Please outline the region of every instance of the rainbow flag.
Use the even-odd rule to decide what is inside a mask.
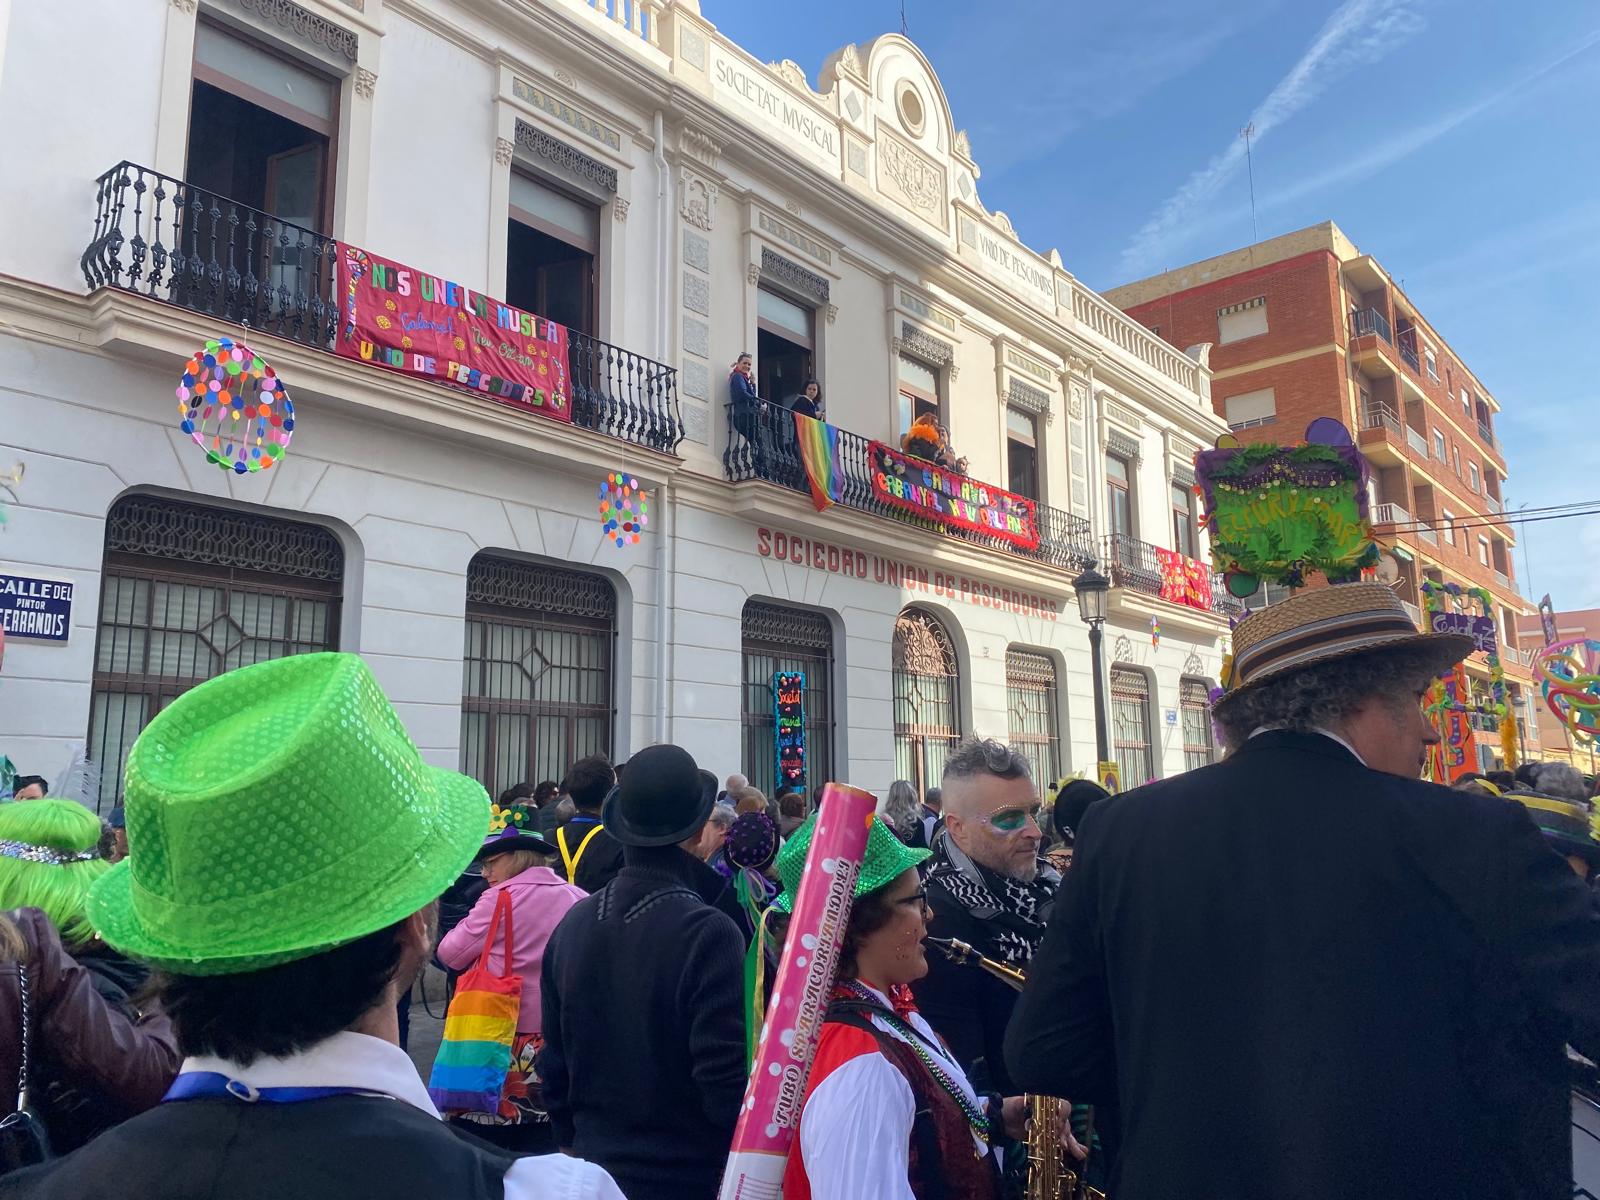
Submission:
[[[821,512],[840,499],[842,476],[838,446],[838,431],[835,426],[796,412],[794,417],[798,447],[811,492],[815,508]]]

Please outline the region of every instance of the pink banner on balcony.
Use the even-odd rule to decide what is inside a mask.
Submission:
[[[1033,500],[944,469],[928,461],[902,453],[874,440],[869,445],[872,489],[877,498],[906,511],[935,522],[997,537],[1029,550],[1039,546],[1036,504]]]
[[[564,422],[572,421],[567,328],[475,292],[461,285],[345,244],[337,244],[337,298],[340,312],[334,351],[341,356],[481,394],[501,403]]]
[[[1173,551],[1157,547],[1155,551],[1161,576],[1160,598],[1203,611],[1212,611],[1214,602],[1210,569],[1205,564]]]

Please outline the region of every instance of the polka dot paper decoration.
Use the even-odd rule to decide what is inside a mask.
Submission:
[[[615,472],[607,475],[598,492],[599,502],[598,508],[603,537],[612,541],[617,548],[640,543],[642,528],[648,524],[649,501],[647,492],[640,488],[637,478],[622,472]]]
[[[176,393],[179,404],[180,426],[220,469],[242,475],[268,469],[278,462],[287,450],[295,425],[293,404],[272,367],[246,345],[226,336],[208,341],[185,365]]]

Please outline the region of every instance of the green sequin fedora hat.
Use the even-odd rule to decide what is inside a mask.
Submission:
[[[425,764],[365,663],[354,654],[316,652],[239,668],[190,689],[155,716],[130,750],[125,771],[125,811],[130,856],[97,881],[88,897],[89,918],[105,942],[128,954],[175,973],[212,976],[248,972],[312,955],[393,924],[427,905],[458,877],[483,842],[490,821],[487,793],[471,778]]]
[[[900,840],[880,817],[873,815],[853,898],[859,899],[887,885],[908,869],[918,866],[932,855],[930,850],[909,847]],[[784,888],[774,903],[776,910],[789,915],[798,892],[817,817],[814,812],[785,842],[775,864]]]

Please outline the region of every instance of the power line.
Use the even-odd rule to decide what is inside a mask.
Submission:
[[[1600,516],[1600,505],[1575,511],[1551,513],[1539,516],[1491,519],[1468,521],[1452,519],[1452,527],[1458,531],[1492,528],[1507,525],[1527,525],[1541,522],[1591,516]],[[1436,527],[1424,521],[1413,521],[1406,523],[1396,523],[1393,532],[1400,534],[1416,534],[1424,530],[1434,532]]]

